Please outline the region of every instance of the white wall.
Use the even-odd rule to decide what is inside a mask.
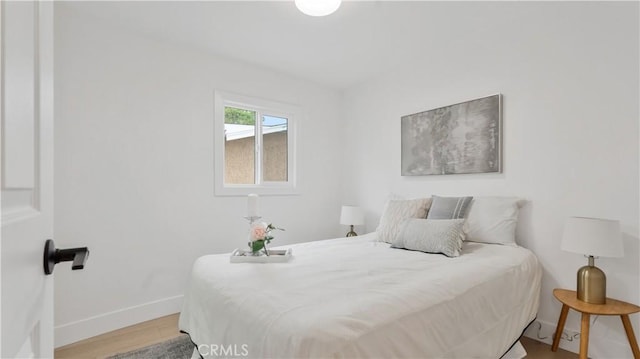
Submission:
[[[245,244],[246,197],[215,197],[213,191],[213,94],[216,89],[298,105],[305,110],[307,116],[298,122],[298,152],[301,196],[263,197],[260,205],[265,218],[288,230],[278,234],[275,244],[335,237],[338,219],[340,207],[341,174],[333,169],[339,156],[339,93],[301,80],[172,44],[153,41],[112,24],[76,14],[63,3],[55,3],[55,161],[55,234],[57,247],[89,246],[91,255],[84,270],[71,272],[66,263],[57,266],[55,282],[56,346],[61,345],[117,328],[178,311],[192,262],[202,254],[228,252]]]
[[[522,211],[518,234],[519,243],[535,252],[544,268],[544,274],[538,319],[543,325],[540,336],[552,336],[561,306],[552,296],[553,287],[575,288],[576,270],[587,262],[582,256],[561,251],[559,246],[564,218],[576,215],[620,219],[624,236],[625,257],[620,259],[602,258],[596,262],[608,275],[608,296],[640,304],[638,231],[639,205],[639,112],[638,3],[512,3],[498,2],[435,6],[428,18],[451,21],[440,29],[442,40],[423,40],[418,31],[413,40],[422,50],[420,56],[406,59],[406,65],[348,90],[345,95],[346,134],[349,138],[343,170],[345,197],[367,209],[367,229],[374,230],[384,203],[390,194],[412,196],[449,195],[518,195],[531,201]],[[494,94],[503,93],[504,136],[504,170],[502,174],[400,177],[400,116]],[[592,328],[589,354],[602,357],[632,357],[619,317],[600,317]],[[572,311],[566,329],[579,331],[579,316]],[[562,342],[564,347],[577,350],[576,342]],[[632,320],[638,335],[640,323],[636,314]]]

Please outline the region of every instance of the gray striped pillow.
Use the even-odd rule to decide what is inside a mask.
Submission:
[[[405,220],[397,238],[391,245],[392,248],[401,248],[429,253],[441,253],[449,257],[456,257],[461,254],[462,246],[465,237],[463,229],[464,219],[444,220],[414,219]]]
[[[444,197],[432,196],[432,203],[426,219],[459,219],[465,217],[466,211],[473,198],[472,196],[464,197]]]

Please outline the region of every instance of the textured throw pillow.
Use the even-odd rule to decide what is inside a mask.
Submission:
[[[467,208],[473,197],[444,197],[432,196],[432,204],[428,214],[427,219],[460,219],[465,217]]]
[[[467,220],[464,227],[467,240],[476,242],[502,244],[516,246],[515,234],[519,210],[524,202],[523,200],[515,197],[478,197],[473,199],[468,211]]]
[[[389,243],[393,242],[397,236],[403,221],[409,218],[425,218],[431,203],[431,198],[421,198],[423,199],[399,200],[389,200],[386,204],[378,226],[376,230],[379,240]]]
[[[391,246],[393,248],[401,248],[429,253],[441,253],[449,257],[456,257],[460,255],[464,238],[464,234],[463,227],[464,219],[442,220],[416,219],[408,219],[403,222],[401,230],[396,240]]]

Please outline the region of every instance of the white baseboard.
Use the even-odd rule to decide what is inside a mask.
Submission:
[[[183,295],[180,295],[172,297],[166,298],[110,312],[61,325],[55,327],[54,338],[56,348],[98,335],[138,323],[179,312],[182,308]]]
[[[591,332],[588,349],[588,353],[590,357],[616,358],[632,358],[633,356],[629,345],[625,337],[619,338],[621,341],[616,340],[598,335],[592,329]],[[556,323],[551,323],[540,320],[535,320],[527,329],[524,334],[526,337],[551,345],[553,341],[553,337],[556,327]],[[580,342],[579,329],[571,328],[565,326],[562,339],[560,341],[560,348],[575,353],[579,353]]]

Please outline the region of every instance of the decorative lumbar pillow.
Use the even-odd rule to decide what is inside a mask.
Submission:
[[[432,196],[432,203],[426,219],[460,219],[465,217],[467,208],[473,197],[446,197]]]
[[[403,222],[401,230],[397,238],[391,245],[392,248],[401,248],[429,253],[441,253],[449,257],[456,257],[460,255],[464,238],[464,232],[463,227],[464,219],[442,220],[416,219],[408,219]]]
[[[468,210],[467,220],[464,227],[467,240],[476,242],[502,244],[511,245],[516,246],[516,242],[515,235],[519,210],[525,201],[515,197],[475,197],[471,203]]]
[[[420,198],[422,199],[400,200],[389,200],[386,204],[378,226],[376,230],[379,240],[389,243],[393,242],[397,236],[403,221],[410,218],[425,218],[431,203],[431,198]]]

